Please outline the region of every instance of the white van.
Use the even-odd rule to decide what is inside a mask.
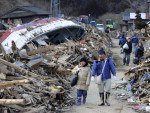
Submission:
[[[96,26],[98,30],[102,31],[103,33],[105,29],[104,30],[104,25],[102,24],[97,24]]]

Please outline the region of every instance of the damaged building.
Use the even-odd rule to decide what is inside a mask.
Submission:
[[[15,43],[16,47],[20,50],[24,48],[29,51],[35,49],[39,46],[44,46],[49,44],[50,43],[58,44],[64,42],[65,42],[66,38],[69,39],[73,40],[77,40],[83,37],[85,34],[86,33],[84,29],[79,25],[71,21],[66,20],[57,18],[47,18],[39,21],[28,23],[18,27],[16,27],[6,31],[0,39],[1,46],[2,46],[6,54],[12,53],[12,44]]]

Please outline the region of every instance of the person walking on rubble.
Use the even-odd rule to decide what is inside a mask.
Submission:
[[[84,104],[86,103],[87,93],[88,88],[90,84],[91,78],[91,70],[89,64],[88,66],[88,62],[86,58],[81,58],[80,61],[79,65],[76,66],[72,71],[73,74],[77,74],[78,72],[78,80],[76,85],[77,93],[77,99],[76,104],[77,106],[81,105],[81,99],[83,104]]]
[[[144,54],[144,48],[142,42],[140,42],[139,41],[138,46],[135,51],[135,59],[137,59],[137,65],[140,61],[141,63],[142,58]]]
[[[131,40],[128,36],[127,39],[126,46],[128,47],[123,47],[124,50],[122,51],[124,51],[123,62],[124,65],[129,66],[130,60],[130,55],[132,51],[132,45]]]
[[[126,42],[127,41],[124,34],[123,33],[119,40],[119,43],[121,54],[123,53],[123,46]]]
[[[136,47],[139,41],[138,38],[138,34],[136,33],[135,32],[134,36],[131,37],[132,47],[132,51],[134,55],[135,53]]]
[[[92,73],[91,71],[92,75],[91,73],[92,77],[91,78],[92,81],[96,81],[96,82],[98,86],[100,99],[101,99],[102,103],[97,106],[104,106],[106,104],[108,106],[110,106],[109,99],[111,91],[111,72],[113,75],[115,81],[116,79],[116,71],[115,66],[113,62],[110,58],[106,58],[105,52],[102,48],[102,50],[99,50],[99,59],[94,61],[92,68]],[[99,78],[100,78],[100,81],[96,80]]]

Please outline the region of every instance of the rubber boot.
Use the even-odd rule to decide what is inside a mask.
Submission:
[[[106,97],[106,98],[105,102],[107,106],[110,106],[110,103],[108,102],[110,95],[109,91],[108,93],[107,91],[106,94],[105,93]]]
[[[79,96],[76,103],[77,106],[81,105],[81,98]]]
[[[83,104],[87,103],[86,102],[86,97],[83,97]]]
[[[97,106],[104,106],[105,104],[105,99],[104,101],[105,97],[104,99],[104,93],[99,93],[101,101],[103,102]]]

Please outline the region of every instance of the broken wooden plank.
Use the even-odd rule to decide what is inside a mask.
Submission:
[[[23,79],[25,80],[21,80],[9,81],[1,83],[0,84],[0,89],[2,89],[15,86],[20,85],[26,84],[30,82],[28,79]]]
[[[24,104],[24,99],[0,99],[0,105],[4,105],[15,104]]]
[[[45,53],[50,51],[53,50],[52,47],[48,46],[43,46],[45,47],[41,47],[37,49],[29,51],[27,54],[30,56],[33,55],[40,53]]]

